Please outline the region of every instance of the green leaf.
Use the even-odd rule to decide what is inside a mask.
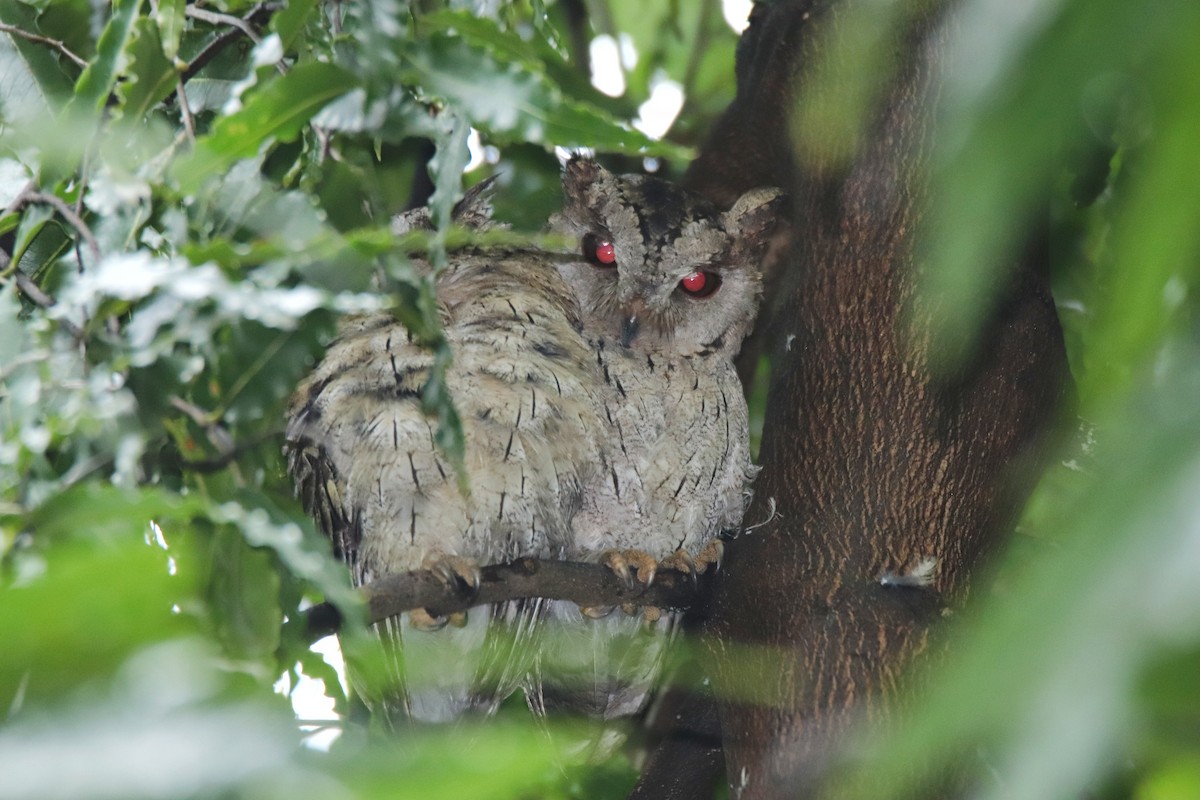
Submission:
[[[164,44],[160,39],[160,28],[148,18],[139,18],[135,23],[126,52],[127,61],[126,78],[116,90],[122,115],[132,119],[139,119],[150,109],[172,93],[176,87],[179,76],[172,62],[164,52]]]
[[[30,521],[33,528],[50,540],[102,539],[116,541],[132,537],[140,540],[151,521],[164,525],[170,522],[186,523],[204,511],[205,503],[198,498],[188,498],[154,487],[127,490],[97,483],[85,483],[66,490],[40,506],[33,514]]]
[[[1120,215],[1111,229],[1112,266],[1103,277],[1103,291],[1097,294],[1092,337],[1079,382],[1084,415],[1115,393],[1126,390],[1144,376],[1145,365],[1152,361],[1168,329],[1190,320],[1184,299],[1200,286],[1200,184],[1179,176],[1200,174],[1200,148],[1196,144],[1200,123],[1200,51],[1193,37],[1178,37],[1158,50],[1160,90],[1154,99],[1156,135],[1132,158],[1137,170],[1128,176],[1123,197],[1116,201]],[[1193,14],[1192,23],[1200,29],[1200,13]]]
[[[155,798],[173,800],[213,797],[301,796],[315,798],[333,797],[338,792],[301,761],[294,722],[277,699],[265,692],[253,697],[240,696],[228,687],[235,682],[212,649],[194,640],[172,641],[134,654],[110,682],[92,685],[68,707],[12,717],[0,731],[0,768],[6,776],[5,796],[15,798],[69,797],[75,800],[101,800],[105,798]],[[88,650],[70,651],[78,662],[86,662]],[[69,767],[61,760],[64,753],[71,754]]]
[[[672,143],[651,140],[639,132],[617,122],[595,107],[567,99],[544,74],[529,71],[525,64],[502,60],[493,53],[472,45],[460,38],[441,33],[435,33],[416,41],[405,42],[401,51],[402,63],[399,79],[428,95],[443,98],[459,107],[474,125],[484,130],[497,142],[532,142],[547,146],[587,146],[602,150],[631,154],[686,158],[690,151]]]
[[[182,36],[186,23],[186,0],[159,0],[154,18],[162,45],[162,51],[167,60],[173,63],[178,54]]]
[[[275,562],[266,551],[250,547],[240,533],[233,527],[222,526],[213,537],[211,555],[212,573],[208,588],[209,606],[212,610],[219,639],[233,658],[261,661],[269,659],[279,645],[283,614],[280,604],[280,579]]]
[[[0,34],[7,37],[12,46],[0,46],[0,112],[10,124],[48,115],[58,108],[60,103],[71,95],[72,84],[63,67],[45,46],[12,34]],[[23,3],[7,1],[0,3],[0,22],[36,34],[38,30],[35,14]]]
[[[454,206],[462,196],[462,174],[469,158],[467,139],[469,128],[462,116],[446,108],[438,117],[438,134],[436,151],[429,163],[429,169],[435,188],[429,202],[435,233],[430,252],[430,259],[436,271],[442,269],[446,264],[445,238],[451,224],[451,214]]]
[[[97,44],[97,55],[81,75],[75,85],[74,96],[68,107],[68,116],[75,110],[84,114],[99,113],[104,107],[118,77],[118,69],[128,41],[131,36],[141,0],[114,0],[110,18]]]
[[[5,657],[0,660],[0,702],[9,707],[23,681],[29,680],[25,691],[35,697],[61,697],[65,690],[115,669],[134,649],[189,630],[193,627],[186,618],[172,612],[173,605],[192,593],[187,578],[170,574],[165,552],[143,541],[144,520],[134,536],[122,536],[99,547],[85,540],[89,534],[87,509],[79,508],[69,514],[83,524],[72,532],[77,541],[50,549],[42,575],[20,586],[0,584],[0,637],[4,642]],[[69,502],[76,503],[83,498],[76,494]],[[103,524],[107,521],[97,514],[95,521]]]
[[[1085,112],[1090,96],[1115,75],[1129,75],[1133,96],[1145,102],[1146,87],[1157,87],[1153,103],[1196,102],[1193,74],[1195,59],[1174,55],[1181,49],[1196,54],[1200,7],[1190,2],[1168,2],[1154,15],[1143,14],[1138,6],[1113,0],[1065,2],[1052,3],[1027,20],[1018,12],[1005,12],[989,37],[989,63],[982,65],[977,54],[962,46],[946,68],[948,75],[943,91],[946,130],[959,139],[939,149],[927,242],[930,265],[924,289],[939,300],[938,315],[941,328],[936,342],[949,365],[957,362],[977,344],[978,325],[1000,296],[998,291],[1034,227],[1042,223],[1045,202],[1069,144],[1082,136],[1103,135]],[[971,26],[986,24],[976,14],[964,23]],[[1156,223],[1182,233],[1170,219]],[[1169,113],[1152,124],[1167,125]],[[1174,208],[1162,203],[1160,211]],[[1143,265],[1129,266],[1136,273]]]
[[[317,0],[291,0],[284,8],[273,15],[271,21],[271,27],[279,36],[285,53],[290,51],[303,31],[313,10],[317,4]]]
[[[25,211],[20,217],[12,254],[13,261],[19,264],[27,249],[47,225],[54,217],[54,210],[49,205],[34,204]]]
[[[234,526],[252,547],[267,548],[275,552],[281,562],[285,564],[293,575],[312,584],[328,601],[346,609],[357,608],[361,601],[349,585],[349,577],[344,567],[332,558],[327,541],[316,533],[312,521],[304,516],[292,516],[260,491],[246,489],[237,492],[235,501],[223,503],[211,512],[211,519]]]
[[[619,109],[632,115],[635,106],[626,100],[612,98],[602,93],[593,86],[584,71],[565,61],[555,48],[542,36],[524,37],[514,30],[505,30],[493,19],[465,11],[442,10],[419,16],[420,31],[427,34],[434,31],[459,37],[473,47],[489,52],[500,62],[515,64],[531,74],[542,75],[567,98],[596,108],[606,114],[611,115]],[[539,14],[534,11],[535,25]],[[547,27],[544,33],[552,33]]]
[[[172,173],[184,193],[194,192],[210,176],[222,173],[237,160],[254,155],[265,141],[272,138],[287,141],[293,139],[305,123],[321,108],[357,85],[357,79],[345,70],[330,64],[311,62],[296,66],[288,74],[265,85],[250,98],[241,110],[218,121],[209,135],[199,140],[193,153],[175,163]]]

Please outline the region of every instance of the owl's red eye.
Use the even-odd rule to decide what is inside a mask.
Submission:
[[[616,255],[614,246],[612,242],[589,233],[583,237],[582,248],[584,257],[596,266],[609,267],[616,265]]]
[[[709,296],[719,288],[721,281],[720,276],[714,273],[698,271],[690,274],[681,279],[679,285],[685,293],[693,297],[701,298]]]

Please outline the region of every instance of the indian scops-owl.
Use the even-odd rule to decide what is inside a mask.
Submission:
[[[604,383],[601,399],[605,428],[600,472],[585,487],[581,507],[572,522],[567,558],[604,561],[626,576],[634,566],[638,579],[649,583],[658,562],[690,570],[719,556],[716,536],[739,527],[755,469],[750,460],[747,405],[732,361],[754,321],[761,292],[759,265],[780,204],[780,191],[766,188],[749,191],[724,213],[683,188],[652,176],[614,175],[589,158],[573,158],[563,170],[565,207],[551,222],[552,229],[578,242],[578,253],[558,266],[579,301],[585,334]],[[633,714],[645,703],[677,614],[658,617],[616,613],[590,620],[572,603],[552,602],[544,610],[552,626],[526,694],[535,710],[566,709],[608,718]]]
[[[578,307],[548,253],[531,249],[480,249],[455,252],[435,282],[442,324],[454,356],[445,381],[461,419],[465,438],[466,492],[435,440],[436,421],[422,411],[421,394],[434,362],[433,352],[419,344],[390,312],[347,317],[317,368],[297,387],[288,410],[289,467],[303,501],[350,567],[356,586],[387,574],[431,567],[448,582],[477,583],[479,566],[527,556],[560,558],[572,539],[571,523],[599,466],[598,447],[603,422],[595,391],[602,381],[595,356],[582,337]],[[385,621],[377,627],[391,654],[391,684],[380,699],[389,720],[445,721],[471,710],[489,712],[523,680],[512,649],[529,650],[529,636],[541,601],[533,600],[475,609],[450,618],[451,626],[420,611]],[[484,199],[474,190],[456,209],[455,220],[478,227],[487,216]],[[428,213],[422,208],[399,219],[399,229],[428,226]]]

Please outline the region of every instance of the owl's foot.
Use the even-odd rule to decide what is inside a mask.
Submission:
[[[459,556],[436,553],[428,556],[422,561],[422,568],[431,572],[449,588],[466,598],[473,597],[478,591],[481,580],[481,569],[474,559]]]
[[[724,544],[719,538],[713,538],[705,544],[697,556],[693,559],[686,550],[680,549],[660,562],[659,567],[663,569],[673,569],[689,575],[694,583],[700,575],[712,567],[714,571],[719,570],[724,555]]]
[[[601,552],[599,558],[600,563],[612,570],[627,588],[634,589],[639,583],[644,587],[651,585],[658,568],[658,563],[653,557],[644,551],[633,549],[620,550],[612,549]],[[592,619],[598,619],[608,616],[614,609],[613,605],[601,607],[580,607],[581,613]],[[629,614],[634,606],[622,603],[621,609]]]
[[[611,549],[600,553],[600,563],[610,568],[622,581],[629,588],[634,588],[637,583],[641,583],[645,588],[651,585],[658,568],[658,561],[648,553],[635,549],[618,550]]]
[[[478,591],[481,580],[481,572],[478,564],[473,559],[440,553],[427,556],[422,563],[422,568],[429,571],[443,583],[457,594],[465,598],[472,598]],[[439,630],[449,624],[455,627],[462,627],[466,624],[467,612],[463,611],[455,612],[445,616],[434,616],[425,609],[417,609],[409,613],[411,624],[416,628],[423,631],[434,631]]]

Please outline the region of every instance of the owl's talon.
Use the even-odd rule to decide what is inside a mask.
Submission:
[[[424,609],[413,609],[409,614],[410,625],[418,630],[425,632],[432,632],[440,630],[445,627],[450,620],[448,617],[436,617],[430,614]]]
[[[439,580],[458,594],[469,600],[477,594],[481,583],[481,569],[474,559],[438,553],[427,556],[422,563],[423,568],[433,573]]]
[[[605,551],[600,556],[600,562],[613,570],[629,590],[635,588],[639,582],[643,588],[648,587],[652,584],[658,568],[658,563],[654,557],[644,551],[633,549],[618,550],[614,549]],[[636,578],[633,574],[632,570],[636,570]]]
[[[610,549],[601,553],[599,559],[601,564],[608,567],[620,580],[627,589],[632,589],[635,585],[635,579],[631,570],[631,565],[626,557],[625,551],[614,549]]]
[[[679,549],[659,563],[659,568],[675,570],[687,574],[694,588],[698,584],[698,572],[696,564],[688,553],[684,549]]]
[[[719,571],[723,561],[725,546],[724,541],[719,538],[713,538],[707,542],[698,555],[696,559],[696,563],[700,572],[707,572],[710,565],[715,573]]]

